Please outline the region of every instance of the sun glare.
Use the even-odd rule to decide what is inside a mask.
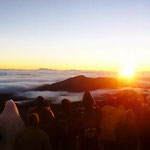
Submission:
[[[128,65],[126,65],[122,67],[120,73],[120,77],[128,78],[132,78],[134,76],[135,72],[135,68],[130,64]]]

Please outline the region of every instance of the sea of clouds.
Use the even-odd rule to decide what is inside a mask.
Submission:
[[[87,71],[73,71],[75,70],[67,71],[50,70],[44,69],[41,69],[37,70],[0,70],[0,93],[10,93],[20,91],[25,91],[36,87],[45,84],[50,84],[56,82],[61,81],[65,79],[79,75],[84,75],[88,77],[92,77],[109,76],[115,76],[115,73],[105,72]]]
[[[19,96],[23,96],[29,98],[35,98],[40,95],[47,97],[45,98],[49,98],[52,100],[59,101],[63,98],[67,98],[72,99],[72,101],[80,100],[83,94],[84,93],[77,93],[61,92],[41,91],[43,92],[37,91],[33,91],[32,89],[39,86],[46,84],[51,84],[55,82],[61,81],[65,79],[79,75],[84,75],[88,77],[116,77],[116,73],[115,72],[97,71],[87,71],[67,70],[63,71],[57,70],[40,69],[38,70],[0,70],[0,94],[9,93],[15,93]],[[150,81],[148,80],[141,80],[138,82],[142,85],[150,87]],[[113,92],[109,90],[97,90],[99,91],[94,91],[93,94],[100,93]],[[150,73],[148,72],[140,74],[143,77],[148,78],[150,77]]]

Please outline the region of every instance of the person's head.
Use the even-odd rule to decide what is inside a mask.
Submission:
[[[66,113],[70,113],[71,111],[71,101],[67,99],[64,99],[61,101],[62,111]]]
[[[83,107],[84,105],[85,109],[88,109],[93,107],[94,104],[95,106],[95,100],[92,96],[90,92],[88,92],[88,91],[84,93],[82,101],[83,103]]]
[[[46,101],[44,97],[40,96],[38,96],[35,100],[35,105],[39,107],[48,107],[49,105],[47,101]]]
[[[38,127],[39,123],[39,117],[37,113],[32,113],[34,114],[29,115],[26,121],[26,127],[34,127],[32,128]]]

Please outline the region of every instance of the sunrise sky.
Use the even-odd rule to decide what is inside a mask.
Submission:
[[[100,70],[117,70],[124,66],[134,66],[137,70],[144,71],[150,70],[150,0],[0,0],[0,68],[5,69],[11,68],[16,69],[36,69],[40,68],[59,69]]]

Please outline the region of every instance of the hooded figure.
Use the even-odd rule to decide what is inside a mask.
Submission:
[[[13,100],[10,100],[6,102],[4,110],[0,116],[0,149],[3,150],[12,150],[13,148],[16,136],[22,129],[23,131],[24,126],[24,122],[22,120],[20,116],[16,105]]]
[[[55,117],[50,107],[50,106],[46,100],[41,96],[40,96],[36,98],[35,101],[35,106],[29,110],[29,114],[32,113],[30,114],[34,113],[38,113],[39,114],[40,122],[39,121],[41,127],[42,123],[45,123],[44,118],[45,120],[45,116],[49,117],[47,118],[53,120]]]
[[[85,109],[87,110],[92,109],[94,105],[96,106],[95,100],[92,96],[90,92],[85,92],[83,96],[82,102]]]
[[[91,92],[85,92],[84,97],[83,95],[83,100],[82,100],[85,111],[83,112],[83,116],[80,116],[80,120],[78,125],[79,129],[78,134],[78,143],[77,148],[83,150],[99,150],[100,147],[99,142],[99,138],[100,130],[99,126],[100,120],[100,112],[98,108],[96,105],[95,100],[90,93]]]
[[[35,114],[31,114],[28,118],[26,122],[26,128],[17,136],[14,149],[17,150],[52,150],[51,145],[49,141],[49,137],[48,136],[44,131],[39,128],[39,119],[38,114],[34,113]]]
[[[45,99],[41,96],[40,96],[36,98],[35,102],[35,106],[29,110],[29,115],[33,113],[38,113],[40,121],[39,122],[39,126],[44,130],[47,132],[47,128],[49,128],[49,126],[55,117],[49,105]]]
[[[35,106],[29,110],[29,115],[33,113],[38,113],[39,117],[39,124],[40,128],[44,130],[48,135],[52,143],[53,143],[54,139],[55,132],[54,127],[54,119],[55,117],[50,107],[50,106],[46,100],[41,96],[40,96],[36,98],[35,101]]]

